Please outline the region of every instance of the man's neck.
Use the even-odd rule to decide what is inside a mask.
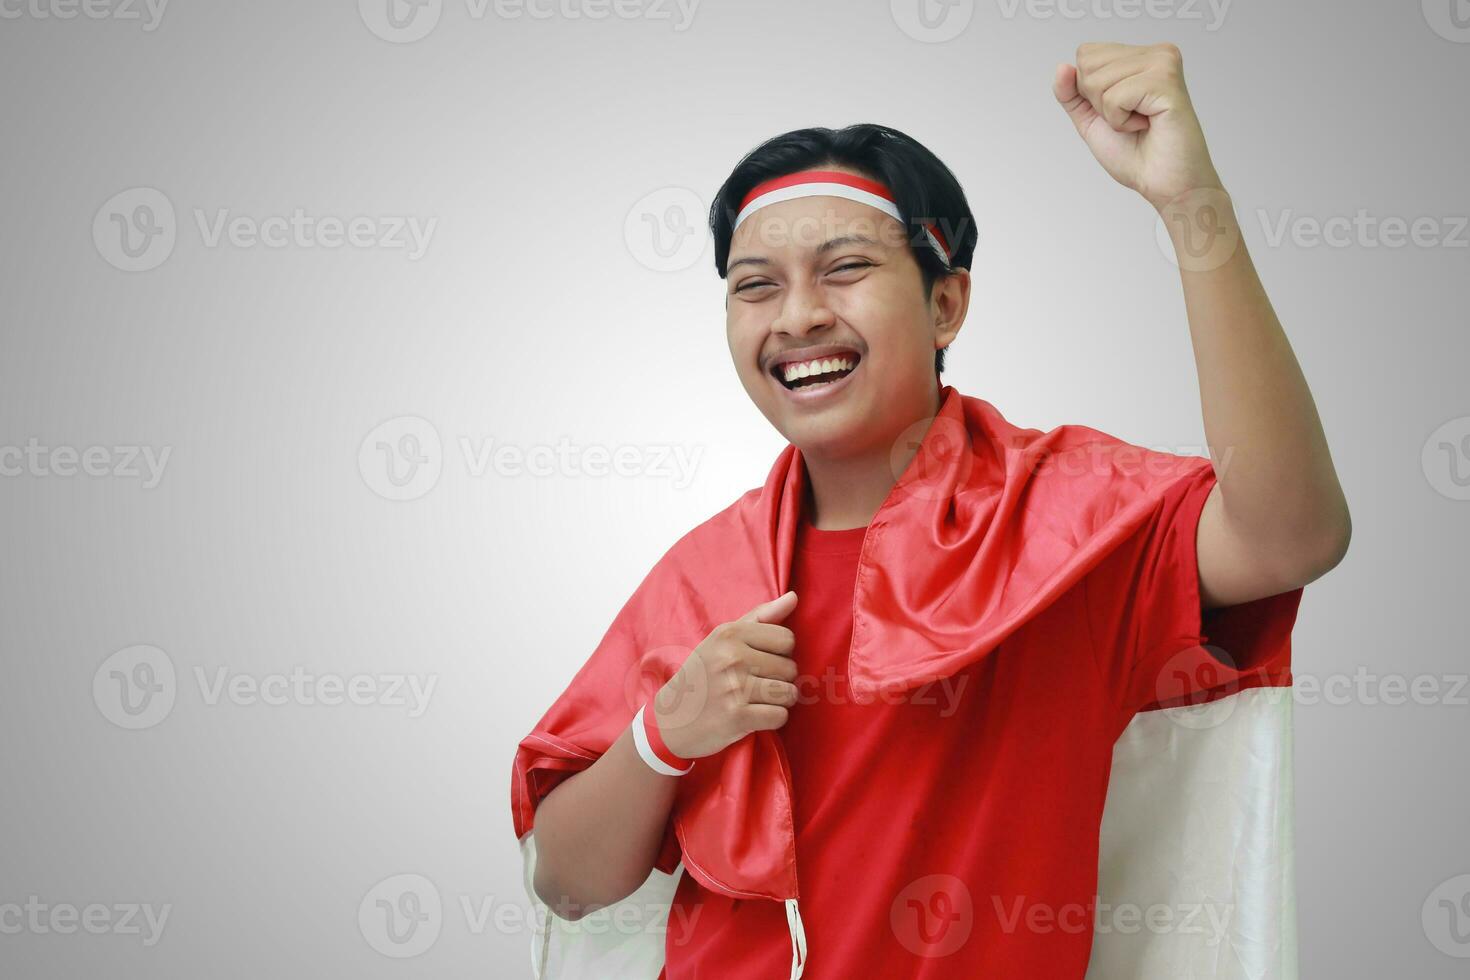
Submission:
[[[820,530],[836,530],[866,526],[881,507],[898,478],[916,453],[918,447],[916,443],[902,447],[902,455],[896,447],[884,445],[874,452],[836,459],[803,455],[807,479],[806,502],[812,525]],[[925,418],[931,419],[937,414],[940,402],[936,385]],[[913,424],[904,422],[904,430]]]

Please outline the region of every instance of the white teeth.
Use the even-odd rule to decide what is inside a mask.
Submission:
[[[855,362],[851,358],[843,357],[836,357],[803,362],[794,362],[784,365],[783,370],[785,381],[790,382],[813,375],[849,369],[853,367]]]

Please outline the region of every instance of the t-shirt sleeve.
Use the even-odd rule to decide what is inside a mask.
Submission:
[[[1204,467],[1168,486],[1142,525],[1084,578],[1090,630],[1099,671],[1123,726],[1138,710],[1201,703],[1250,687],[1290,685],[1290,638],[1303,588],[1239,604],[1202,610],[1197,557],[1197,531],[1204,503],[1217,480],[1212,468]]]

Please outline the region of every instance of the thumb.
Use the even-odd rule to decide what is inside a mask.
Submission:
[[[1066,63],[1061,63],[1057,65],[1053,81],[1053,93],[1058,102],[1068,114],[1078,132],[1084,136],[1089,125],[1098,114],[1089,101],[1081,94],[1077,85],[1078,75],[1076,66]]]
[[[1063,62],[1057,64],[1054,74],[1053,87],[1053,92],[1058,101],[1064,106],[1079,94],[1077,84],[1078,75],[1076,67],[1072,64]]]
[[[774,599],[764,602],[756,606],[739,619],[744,622],[763,623],[778,623],[784,620],[794,609],[797,603],[797,594],[793,591],[789,591]]]

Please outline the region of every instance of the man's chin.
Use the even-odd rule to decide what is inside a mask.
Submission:
[[[842,458],[860,454],[870,447],[872,428],[864,424],[862,416],[855,412],[834,409],[807,417],[787,417],[779,428],[786,439],[807,457]]]

